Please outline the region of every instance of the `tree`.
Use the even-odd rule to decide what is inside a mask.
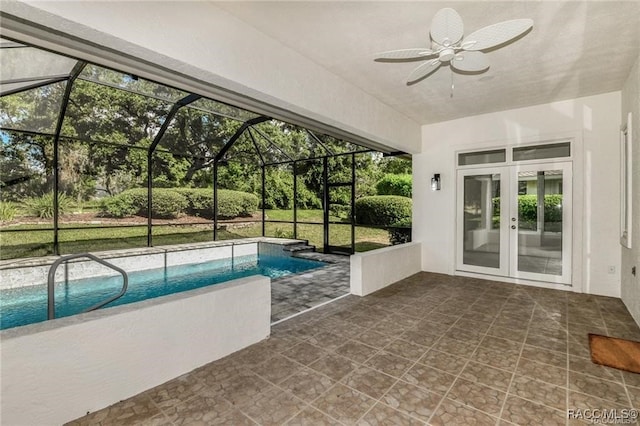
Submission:
[[[74,83],[63,123],[59,148],[60,190],[80,202],[95,195],[114,195],[131,188],[147,186],[147,152],[175,102],[188,94],[168,87],[89,64]],[[243,122],[227,117],[238,110],[222,104],[202,99],[189,106],[182,107],[173,118],[152,156],[151,172],[153,187],[208,187],[212,185],[214,158],[239,128]],[[313,135],[305,129],[276,120],[270,120],[254,126],[245,132],[228,151],[218,169],[220,188],[234,189],[261,195],[261,158],[268,164],[358,150],[356,146],[326,135]],[[1,127],[52,134],[55,128],[66,83],[58,83],[0,98],[0,123]],[[6,132],[2,148],[12,173],[30,177],[34,191],[43,192],[52,185],[53,137]],[[267,165],[265,173],[269,205],[278,208],[292,208],[293,182],[291,164]],[[322,161],[302,161],[297,163],[299,193],[304,205],[318,206],[323,194]],[[401,167],[374,154],[359,154],[356,159],[358,196],[372,195],[382,167],[387,171]],[[349,182],[351,178],[351,155],[329,158],[329,175],[332,182]],[[347,204],[350,199],[350,191],[335,191],[334,204]],[[247,112],[243,119],[253,116]]]

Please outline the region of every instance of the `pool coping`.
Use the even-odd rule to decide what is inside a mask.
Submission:
[[[256,237],[252,238],[237,239],[194,243],[188,243],[172,245],[152,247],[147,247],[102,251],[91,251],[90,253],[104,259],[110,259],[122,257],[147,255],[152,254],[162,254],[183,251],[220,247],[253,244],[262,242],[286,246],[307,243],[307,240],[297,239],[289,239],[266,237]],[[28,267],[34,267],[51,265],[57,260],[65,255],[52,255],[48,256],[13,259],[9,259],[0,261],[0,271]],[[85,259],[75,259],[68,262],[70,263],[87,261]]]

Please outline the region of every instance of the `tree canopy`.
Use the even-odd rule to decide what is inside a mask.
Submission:
[[[59,190],[79,201],[121,193],[126,190],[147,185],[147,150],[158,133],[174,102],[187,95],[178,90],[89,64],[73,84],[63,122],[59,147]],[[61,103],[67,82],[60,82],[6,96],[0,98],[1,153],[0,164],[0,179],[4,200],[18,200],[27,195],[42,195],[52,190],[53,152],[53,135],[61,110]],[[213,182],[213,160],[244,120],[256,115],[205,98],[180,109],[172,119],[151,158],[153,187],[210,187]],[[352,151],[358,147],[326,135],[315,135],[303,128],[276,120],[268,120],[245,131],[225,156],[219,168],[218,182],[220,188],[239,190],[261,195],[261,160],[268,164]],[[410,162],[396,159],[387,159],[376,153],[356,155],[357,193],[362,196],[375,194],[375,183],[386,173],[405,173],[410,170]],[[268,208],[292,208],[293,175],[291,164],[279,164],[266,167],[266,187]],[[322,161],[314,160],[297,162],[298,190],[301,206],[319,207],[322,190]],[[351,181],[351,156],[330,157],[329,166],[330,181]],[[349,195],[336,190],[337,203],[341,203]]]

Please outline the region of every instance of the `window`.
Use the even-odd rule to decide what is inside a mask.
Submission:
[[[548,144],[542,145],[532,146],[513,148],[513,161],[521,161],[543,159],[565,157],[570,157],[570,142],[565,142],[563,143]]]
[[[481,164],[497,163],[501,163],[506,161],[506,149],[500,149],[498,150],[494,150],[484,151],[465,153],[459,154],[458,159],[458,165],[463,166]]]

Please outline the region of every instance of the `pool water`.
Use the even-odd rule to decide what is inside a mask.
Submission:
[[[258,274],[276,278],[324,266],[323,262],[290,257],[260,256],[251,255],[196,264],[191,264],[129,273],[128,291],[124,295],[101,309],[135,302],[212,285],[235,279]],[[119,274],[113,277],[91,278],[57,283],[55,289],[56,318],[75,315],[119,292],[122,286],[122,278]],[[47,285],[38,285],[0,291],[0,329],[4,329],[43,321],[47,320]]]

